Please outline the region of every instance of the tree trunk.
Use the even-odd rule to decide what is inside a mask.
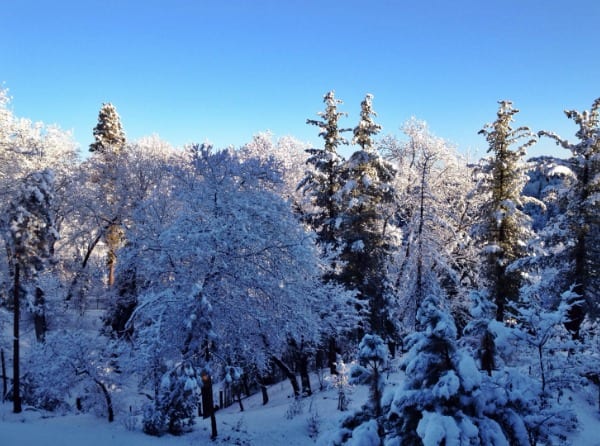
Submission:
[[[35,291],[34,310],[34,316],[33,314],[36,338],[38,342],[44,342],[47,329],[47,324],[45,314],[45,302],[44,293],[42,289],[37,286]]]
[[[262,395],[263,405],[266,405],[269,401],[268,390],[266,385],[262,384],[260,384],[261,391]]]
[[[116,258],[116,253],[112,250],[113,249],[109,250],[107,263],[108,265],[108,287],[111,288],[113,287],[115,280]]]
[[[312,395],[309,373],[308,372],[308,355],[301,352],[299,355],[299,361],[298,361],[300,377],[302,390],[302,396],[308,396]]]
[[[216,439],[218,434],[217,432],[217,428],[216,417],[213,410],[212,412],[211,410],[210,420],[211,418],[211,439]]]
[[[93,241],[89,244],[81,266],[75,275],[69,287],[65,300],[69,302],[72,298],[81,276],[86,267],[90,257],[94,249],[100,240],[104,232],[105,231],[101,231]]]
[[[22,409],[20,391],[20,366],[19,331],[20,308],[19,304],[20,298],[20,266],[17,261],[15,265],[14,278],[14,312],[13,335],[13,413],[20,413]]]
[[[114,420],[114,413],[111,396],[106,387],[102,382],[96,379],[94,379],[94,381],[100,388],[105,398],[106,403],[108,412],[108,422],[113,422]]]
[[[337,356],[336,341],[334,336],[329,337],[328,350],[328,363],[331,375],[338,375],[337,368]]]
[[[7,394],[8,392],[8,385],[6,371],[6,367],[4,351],[3,349],[0,349],[0,359],[2,375],[3,389],[2,398],[2,402],[4,402]]]
[[[236,398],[238,402],[240,409],[241,412],[244,412],[244,407],[242,402],[241,393],[241,389],[237,389],[237,390],[235,393]]]
[[[291,384],[293,389],[294,397],[297,398],[300,396],[300,389],[295,375],[284,362],[275,356],[272,356],[272,359],[274,362],[282,371],[289,380]]]

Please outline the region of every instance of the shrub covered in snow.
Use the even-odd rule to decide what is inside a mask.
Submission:
[[[199,400],[198,394],[199,384],[195,368],[188,362],[184,362],[163,375],[160,386],[159,397],[153,406],[147,406],[144,411],[143,428],[146,434],[159,436],[168,431],[171,435],[180,435],[190,429],[193,424]]]

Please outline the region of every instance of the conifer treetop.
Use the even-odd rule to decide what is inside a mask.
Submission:
[[[380,132],[382,128],[381,125],[375,123],[372,117],[377,116],[377,114],[372,107],[373,94],[367,94],[365,98],[361,103],[360,121],[357,127],[354,128],[353,133],[354,134],[353,143],[359,145],[363,151],[373,151],[373,142],[372,137]]]
[[[524,126],[512,129],[511,124],[514,121],[513,116],[520,111],[512,106],[512,101],[506,100],[497,101],[500,105],[497,114],[497,119],[492,123],[485,124],[483,128],[477,133],[485,136],[489,145],[488,152],[495,152],[497,155],[508,152],[510,146],[522,140],[526,140],[514,150],[515,156],[520,157],[525,155],[525,149],[533,144],[538,140],[528,127]]]
[[[324,95],[323,101],[326,105],[325,111],[316,113],[322,118],[319,120],[307,119],[307,124],[314,125],[320,128],[319,137],[323,138],[325,142],[325,151],[332,153],[336,153],[337,148],[341,145],[348,145],[348,140],[340,134],[351,130],[347,128],[339,128],[338,124],[340,117],[347,116],[347,113],[338,111],[337,106],[344,103],[343,101],[335,98],[335,91],[331,90]]]
[[[115,152],[120,151],[125,144],[126,139],[122,126],[119,115],[114,105],[110,103],[103,103],[98,116],[98,123],[93,130],[93,134],[95,139],[94,143],[90,144],[90,152],[106,153],[110,151]]]

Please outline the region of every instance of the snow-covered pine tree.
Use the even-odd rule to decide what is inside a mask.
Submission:
[[[358,291],[358,299],[362,302],[363,320],[359,335],[367,331],[385,338],[393,337],[393,325],[389,319],[387,304],[387,278],[386,269],[390,254],[393,210],[392,205],[396,193],[392,184],[396,170],[378,154],[374,147],[372,137],[382,128],[373,122],[372,95],[367,95],[361,106],[361,119],[354,131],[354,142],[361,147],[342,165],[342,175],[343,187],[337,192],[338,208],[344,211],[339,215],[337,224],[340,243],[342,266],[336,278],[347,287]]]
[[[93,132],[95,142],[91,144],[89,148],[92,153],[96,152],[104,154],[111,152],[118,152],[124,148],[126,140],[125,135],[123,130],[120,118],[115,106],[111,103],[103,103],[99,112],[97,125],[94,127]]]
[[[309,199],[310,208],[305,210],[305,219],[316,233],[318,242],[325,250],[337,248],[336,225],[340,210],[335,196],[342,184],[340,167],[343,161],[337,151],[341,145],[347,145],[348,141],[341,135],[350,129],[340,128],[338,123],[340,118],[348,114],[338,111],[337,107],[344,102],[336,98],[333,90],[324,95],[325,111],[318,113],[320,120],[307,119],[307,124],[317,126],[320,130],[319,136],[324,139],[324,149],[311,148],[305,151],[310,155],[306,162],[311,168],[300,182],[298,186]]]
[[[577,142],[572,143],[552,132],[542,131],[538,135],[549,137],[562,147],[570,151],[569,167],[574,174],[574,180],[570,188],[565,191],[567,207],[563,215],[559,215],[553,224],[560,229],[554,233],[558,235],[558,242],[565,247],[568,269],[557,263],[557,268],[565,273],[567,287],[574,285],[574,294],[584,298],[582,302],[571,307],[567,326],[575,338],[579,338],[579,329],[587,313],[595,320],[600,314],[600,304],[597,297],[600,292],[600,125],[600,97],[594,101],[591,108],[582,112],[571,110],[565,111],[566,116],[574,121],[579,127],[576,133]]]
[[[404,360],[406,379],[402,389],[397,390],[389,405],[386,443],[400,446],[437,445],[518,445],[525,446],[529,444],[523,421],[520,416],[509,411],[506,421],[502,418],[507,412],[502,405],[502,400],[490,398],[484,387],[483,377],[469,352],[457,344],[457,332],[454,321],[444,308],[440,297],[432,292],[423,302],[418,313],[420,330],[407,337],[407,343],[410,349]]]
[[[324,148],[310,148],[305,151],[310,155],[306,161],[308,169],[297,187],[303,194],[305,198],[302,207],[302,219],[316,234],[316,240],[322,254],[324,267],[323,280],[333,285],[337,282],[336,277],[336,271],[340,268],[339,249],[339,236],[338,219],[341,211],[339,202],[336,195],[343,185],[342,168],[343,159],[338,152],[341,145],[348,145],[348,140],[341,135],[351,129],[339,128],[339,120],[348,114],[337,109],[344,102],[336,98],[333,90],[324,95],[325,111],[317,113],[320,119],[307,119],[307,124],[316,126],[320,130],[319,135],[324,141]],[[337,373],[336,366],[336,352],[339,343],[333,331],[324,326],[324,338],[322,342],[327,351],[327,362],[332,374]]]
[[[100,154],[100,170],[98,174],[109,210],[112,211],[116,201],[117,168],[118,158],[122,153],[126,143],[125,134],[123,130],[120,118],[113,103],[103,103],[99,113],[97,126],[92,130],[96,142],[90,144],[90,152]],[[114,284],[117,259],[117,251],[124,241],[125,237],[120,215],[111,212],[103,218],[108,222],[104,234],[107,249],[108,287]]]
[[[39,272],[43,270],[53,255],[54,244],[58,237],[55,227],[52,210],[53,184],[54,179],[53,174],[49,169],[41,172],[34,173],[25,178],[18,199],[10,205],[8,224],[11,256],[13,271],[14,318],[13,323],[13,411],[18,414],[21,410],[20,383],[20,330],[19,326],[21,293],[25,291],[27,298],[33,300],[35,327],[38,340],[43,341],[46,332],[45,311],[43,292],[36,283]]]
[[[380,336],[367,334],[362,339],[358,348],[358,363],[351,368],[349,382],[351,384],[363,384],[369,386],[369,394],[367,402],[358,410],[343,419],[338,430],[330,432],[322,437],[319,444],[332,446],[349,445],[381,445],[384,437],[384,415],[382,405],[382,397],[385,385],[384,371],[388,364],[389,356],[388,348]]]
[[[523,206],[529,199],[521,194],[527,179],[525,172],[526,167],[522,160],[528,148],[537,140],[528,127],[512,128],[513,116],[520,111],[512,107],[512,102],[504,100],[500,103],[496,121],[485,125],[479,133],[485,136],[489,145],[488,152],[492,154],[484,166],[485,177],[480,186],[480,192],[490,198],[481,208],[482,222],[478,236],[482,244],[485,261],[484,274],[493,300],[497,307],[496,318],[501,322],[506,316],[508,302],[517,300],[522,279],[522,272],[511,267],[511,263],[525,256],[528,239],[532,236],[529,217],[522,211]],[[515,149],[510,148],[517,145]]]

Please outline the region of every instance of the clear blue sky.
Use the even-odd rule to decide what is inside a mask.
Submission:
[[[257,132],[269,129],[277,136],[291,135],[318,145],[317,129],[304,123],[323,108],[322,95],[333,88],[350,116],[341,124],[351,127],[356,124],[360,102],[366,93],[375,94],[374,105],[385,133],[400,133],[399,126],[413,115],[428,122],[433,133],[456,144],[462,150],[485,154],[485,140],[476,134],[485,122],[494,121],[498,99],[511,99],[520,111],[515,124],[556,131],[571,138],[576,127],[563,115],[564,108],[587,109],[600,93],[600,0],[559,1],[555,0],[392,1],[374,0],[219,0],[138,0],[2,0],[0,11],[0,79],[13,97],[13,110],[17,115],[56,124],[73,131],[76,139],[86,151],[102,101],[116,104],[129,139],[156,133],[174,145],[211,140],[216,146],[241,145]],[[565,153],[547,141],[529,153]]]

